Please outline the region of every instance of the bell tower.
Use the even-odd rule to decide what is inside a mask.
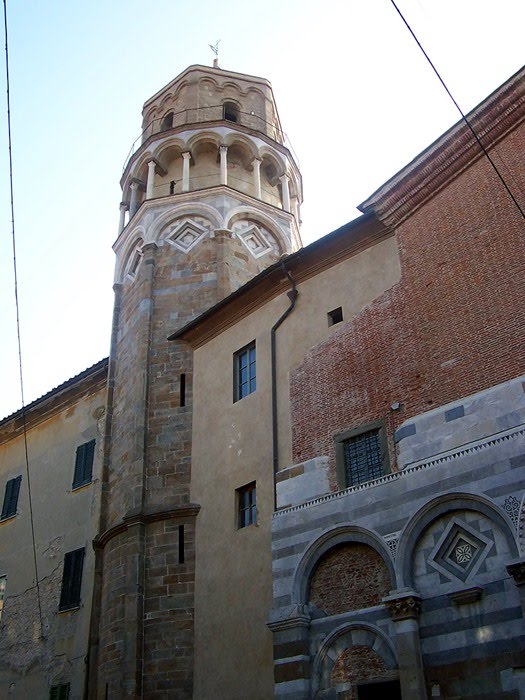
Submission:
[[[237,289],[281,257],[301,247],[299,225],[302,184],[297,162],[282,130],[270,84],[264,79],[204,66],[191,66],[144,104],[141,143],[127,161],[121,181],[123,195],[116,243],[115,304],[110,358],[101,522],[95,545],[97,553],[97,592],[94,600],[90,658],[90,698],[193,697],[193,598],[195,563],[194,532],[200,504],[190,502],[192,425],[192,356],[183,344],[166,340],[169,335]]]

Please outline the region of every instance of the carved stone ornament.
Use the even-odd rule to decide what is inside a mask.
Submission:
[[[421,598],[415,591],[399,593],[392,592],[390,596],[383,598],[383,602],[386,606],[391,617],[395,621],[399,621],[409,619],[418,619],[421,611]]]
[[[513,561],[506,566],[508,573],[513,577],[515,584],[519,587],[525,585],[525,559],[522,559]]]

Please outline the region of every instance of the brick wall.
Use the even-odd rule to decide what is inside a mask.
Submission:
[[[357,684],[366,681],[376,680],[378,681],[390,679],[393,675],[391,671],[386,670],[384,663],[380,656],[369,647],[357,645],[347,649],[337,658],[332,671],[331,682],[332,686],[340,686],[344,684],[345,688],[337,693],[338,700],[357,700]],[[348,683],[352,686],[347,688]]]
[[[525,318],[524,291],[525,269],[525,240],[523,220],[484,157],[463,172],[396,230],[402,273],[400,282],[382,295],[326,341],[313,349],[291,376],[291,398],[293,433],[293,462],[301,462],[319,455],[330,455],[333,463],[335,433],[384,418],[390,437],[391,460],[395,468],[392,438],[395,427],[411,416],[520,375],[525,371]],[[492,153],[516,193],[525,190],[525,163],[519,157],[525,135],[525,127],[521,125],[494,148]],[[395,413],[389,407],[399,401],[404,407]],[[332,469],[331,488],[337,489],[335,473]],[[305,402],[304,395],[316,398]]]
[[[315,570],[310,583],[309,602],[330,615],[340,614],[347,611],[361,609],[380,604],[383,597],[387,595],[392,588],[389,572],[381,556],[370,546],[359,543],[352,543],[338,546],[330,550],[321,560]]]

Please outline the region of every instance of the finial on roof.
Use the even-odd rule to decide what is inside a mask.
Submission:
[[[216,41],[214,45],[209,44],[210,49],[214,52],[215,56],[214,60],[213,61],[213,65],[214,69],[219,67],[218,62],[218,46],[221,40],[220,39]]]

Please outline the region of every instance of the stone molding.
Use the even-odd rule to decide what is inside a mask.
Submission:
[[[507,571],[514,580],[517,587],[525,586],[525,558],[520,558],[522,559],[517,559],[509,563],[506,567]]]
[[[273,632],[279,632],[284,630],[295,629],[299,627],[309,628],[311,620],[308,606],[304,605],[292,605],[284,607],[270,610],[270,618],[265,625]]]
[[[409,475],[415,472],[477,452],[487,449],[505,441],[525,435],[525,424],[501,432],[497,437],[492,436],[470,443],[459,449],[444,452],[416,463],[400,471],[394,472],[374,480],[339,491],[322,496],[304,503],[277,511],[273,514],[273,518],[277,518],[287,514],[331,500],[344,497],[350,493],[365,490]]]
[[[195,518],[200,510],[200,504],[190,504],[163,511],[156,511],[146,512],[139,509],[135,511],[129,511],[123,516],[122,521],[95,537],[92,544],[95,551],[104,549],[108,542],[118,535],[124,532],[134,525],[140,524],[144,525],[149,523],[167,520],[185,518]]]
[[[386,606],[391,617],[394,622],[410,619],[418,620],[421,610],[421,598],[417,592],[408,589],[401,591],[392,591],[390,595],[381,600]]]
[[[483,592],[483,588],[478,586],[473,587],[449,593],[447,597],[454,603],[459,606],[460,605],[468,604],[476,602],[481,599]]]

